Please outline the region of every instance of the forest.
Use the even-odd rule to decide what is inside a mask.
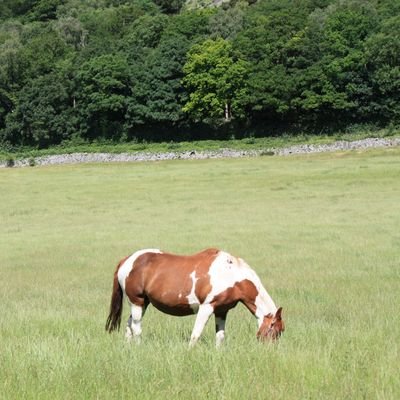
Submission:
[[[254,136],[274,136],[289,132],[325,133],[367,125],[377,127],[400,126],[400,0],[62,0],[2,0],[0,4],[0,146],[11,149],[23,146],[45,148],[68,141],[87,142],[102,140],[119,142],[138,141],[150,142],[213,139]]]

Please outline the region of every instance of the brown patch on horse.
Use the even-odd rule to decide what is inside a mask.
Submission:
[[[202,256],[199,261],[195,266],[195,279],[196,277],[195,294],[198,299],[202,304],[212,289],[209,272],[211,266],[213,262],[219,254],[219,249],[208,249],[198,254]]]
[[[211,303],[214,307],[216,315],[225,313],[232,308],[234,308],[240,300],[254,315],[256,308],[254,303],[258,293],[258,291],[254,284],[250,280],[246,279],[235,283],[233,287],[229,287],[224,291],[215,296]]]
[[[190,306],[187,298],[192,291],[193,281],[190,275],[194,270],[196,279],[195,294],[201,303],[204,300],[211,289],[210,280],[208,273],[210,266],[218,254],[219,250],[213,249],[209,249],[194,255],[188,256],[181,256],[168,253],[146,253],[138,257],[134,263],[131,271],[127,277],[125,283],[125,290],[128,297],[132,303],[141,306],[148,302],[152,303],[155,307],[161,311],[172,315],[181,316],[189,315],[195,313]]]

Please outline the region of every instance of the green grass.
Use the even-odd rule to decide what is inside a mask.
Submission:
[[[400,326],[398,322],[400,293],[399,251],[400,247],[400,151],[393,149],[303,156],[120,164],[74,165],[0,170],[1,203],[0,280],[0,398],[9,399],[173,399],[396,399],[400,397],[399,360]],[[226,343],[221,350],[215,350],[213,320],[209,323],[197,347],[191,350],[187,346],[194,319],[166,316],[150,307],[143,321],[143,340],[140,346],[125,344],[122,333],[109,335],[103,331],[110,300],[113,272],[118,259],[139,248],[156,247],[179,253],[191,253],[210,246],[217,246],[242,257],[256,270],[276,303],[283,306],[287,329],[278,346],[261,345],[255,340],[256,320],[240,305],[228,314]]]

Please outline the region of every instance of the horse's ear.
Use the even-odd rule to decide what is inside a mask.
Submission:
[[[282,307],[279,307],[277,311],[276,312],[275,317],[277,320],[281,320]]]

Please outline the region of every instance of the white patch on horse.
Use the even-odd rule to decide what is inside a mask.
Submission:
[[[210,303],[216,295],[226,290],[227,288],[232,287],[238,282],[246,279],[246,270],[243,269],[237,259],[225,252],[221,251],[210,266],[209,272],[211,285],[212,289],[205,299],[204,303]]]
[[[211,285],[212,289],[205,299],[204,303],[210,303],[216,295],[235,285],[236,283],[247,279],[254,284],[258,292],[258,294],[255,300],[256,310],[255,314],[258,320],[259,325],[263,322],[263,317],[269,313],[275,313],[277,308],[273,301],[263,286],[258,276],[248,265],[243,259],[234,257],[228,253],[221,251],[220,252],[210,267],[209,272]]]
[[[191,291],[187,297],[186,295],[188,302],[189,306],[191,307],[195,314],[196,313],[197,313],[199,308],[200,302],[195,293],[195,289],[196,283],[199,278],[196,278],[196,273],[194,270],[190,275],[190,276],[192,280],[192,286]]]
[[[189,346],[191,347],[196,343],[200,336],[209,318],[213,312],[214,311],[213,307],[209,304],[204,304],[200,305],[192,332]]]
[[[127,258],[118,271],[118,279],[119,283],[125,293],[125,281],[127,277],[131,271],[134,263],[138,257],[146,253],[163,253],[158,249],[144,249],[136,252]]]
[[[261,286],[259,290],[258,288],[259,293],[255,300],[256,308],[257,306],[255,314],[258,320],[258,322],[259,328],[262,324],[264,316],[270,313],[275,314],[277,310],[277,308],[271,297],[269,295],[263,286]]]
[[[255,300],[256,310],[255,315],[258,321],[259,328],[263,321],[264,316],[270,313],[275,314],[277,310],[277,308],[274,302],[262,284],[258,276],[248,265],[243,259],[239,258],[239,263],[250,272],[248,278],[256,287],[258,294]]]
[[[264,316],[270,313],[275,314],[277,310],[277,308],[274,302],[262,284],[257,274],[246,264],[244,260],[240,259],[239,258],[239,262],[250,271],[252,276],[246,279],[251,280],[256,287],[258,294],[255,300],[256,310],[255,315],[258,321],[258,326],[260,327],[263,321]]]

